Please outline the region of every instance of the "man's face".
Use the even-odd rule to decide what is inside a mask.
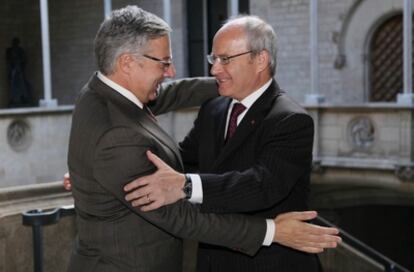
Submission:
[[[236,57],[231,58],[229,63],[225,64],[222,63],[217,59],[214,63],[211,69],[211,74],[216,78],[220,95],[231,97],[240,101],[258,88],[260,87],[257,71],[257,65],[254,57],[250,52]],[[227,57],[244,53],[250,50],[247,46],[247,42],[245,34],[242,28],[239,26],[230,25],[219,30],[215,36],[212,48],[212,55],[220,57]]]
[[[160,85],[164,80],[166,78],[171,78],[175,76],[175,68],[173,64],[168,65],[167,63],[172,61],[169,38],[167,35],[159,38],[153,39],[148,41],[146,50],[139,56],[137,56],[133,64],[134,66],[129,81],[129,88],[138,98],[141,102],[145,104],[152,100],[156,99],[157,95],[157,91]]]

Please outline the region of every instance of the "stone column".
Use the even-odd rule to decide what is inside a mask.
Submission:
[[[108,15],[111,13],[112,9],[112,0],[104,0],[104,17],[110,16]]]
[[[51,90],[52,90],[51,75],[50,53],[49,32],[48,9],[48,0],[40,0],[41,24],[42,49],[43,76],[44,94],[44,98],[39,101],[39,105],[42,107],[57,107],[57,99],[52,99],[52,95]]]
[[[414,105],[414,96],[412,90],[412,0],[404,0],[403,23],[403,52],[404,84],[404,88],[403,93],[398,95],[397,100],[397,104],[408,105]]]
[[[227,3],[228,17],[235,16],[239,14],[239,5],[238,0],[228,0]]]
[[[310,0],[310,51],[309,49],[310,55],[310,66],[311,88],[310,93],[306,95],[305,100],[306,104],[311,105],[316,105],[324,102],[324,97],[319,94],[319,62],[318,55],[319,57],[318,50],[318,0]]]

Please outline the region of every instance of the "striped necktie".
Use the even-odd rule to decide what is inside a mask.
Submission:
[[[239,103],[235,103],[233,106],[230,116],[228,127],[227,131],[226,140],[230,139],[234,134],[236,130],[237,126],[237,119],[238,117],[246,108],[243,104]]]

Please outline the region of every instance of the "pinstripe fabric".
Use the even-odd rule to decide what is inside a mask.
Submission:
[[[275,81],[265,92],[253,105],[246,114],[232,138],[224,146],[222,137],[230,99],[223,97],[215,98],[202,106],[193,129],[180,145],[185,166],[194,169],[199,169],[203,187],[203,198],[202,211],[220,213],[242,212],[265,218],[272,218],[283,212],[307,210],[307,203],[312,155],[313,135],[313,120],[298,104],[290,100],[278,87]],[[200,245],[199,258],[199,271],[318,271],[318,261],[316,256],[299,252],[273,243],[273,246],[261,248],[254,258],[248,257],[227,249],[212,246]]]

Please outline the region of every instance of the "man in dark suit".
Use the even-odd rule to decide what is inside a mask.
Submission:
[[[158,17],[135,6],[130,6],[115,11],[103,22],[95,38],[95,53],[99,69],[81,91],[73,115],[69,146],[68,163],[77,215],[77,235],[68,271],[182,271],[182,241],[178,237],[195,239],[208,243],[232,248],[249,255],[254,255],[264,243],[272,242],[274,234],[267,226],[270,222],[283,229],[286,220],[266,220],[262,218],[237,215],[217,215],[210,213],[200,213],[199,208],[185,201],[181,201],[154,211],[145,213],[131,206],[124,198],[123,186],[135,178],[152,173],[157,169],[146,159],[146,151],[151,150],[178,172],[183,170],[182,161],[177,147],[171,138],[158,126],[146,104],[157,97],[157,90],[165,77],[173,77],[175,72],[171,56],[168,25]],[[153,108],[158,113],[198,104],[205,99],[216,95],[211,90],[211,84],[203,87],[203,82],[185,81],[173,83],[169,92],[160,94]],[[152,202],[148,194],[147,201]]]
[[[291,211],[303,211],[308,209],[307,203],[311,168],[314,126],[312,119],[303,108],[289,98],[281,91],[273,78],[276,68],[276,36],[271,26],[255,16],[243,16],[228,21],[216,34],[213,43],[212,54],[207,57],[212,66],[211,73],[215,76],[221,97],[215,98],[205,103],[201,108],[192,130],[180,145],[183,159],[188,171],[198,171],[199,175],[191,175],[185,180],[179,178],[180,174],[167,167],[152,153],[149,157],[159,169],[155,174],[141,178],[126,186],[127,191],[141,187],[125,197],[135,206],[144,205],[143,210],[150,210],[175,201],[164,187],[168,184],[169,191],[173,183],[179,188],[187,188],[190,183],[193,190],[189,199],[198,197],[202,212],[227,213],[240,212],[265,218],[272,217]],[[198,263],[198,271],[316,271],[320,269],[317,255],[302,252],[277,244],[262,248],[252,257],[223,247],[201,244],[199,248]],[[310,248],[293,246],[294,248],[309,252],[319,252]],[[142,196],[150,196],[153,202],[148,204]],[[276,227],[276,238],[279,231]]]

